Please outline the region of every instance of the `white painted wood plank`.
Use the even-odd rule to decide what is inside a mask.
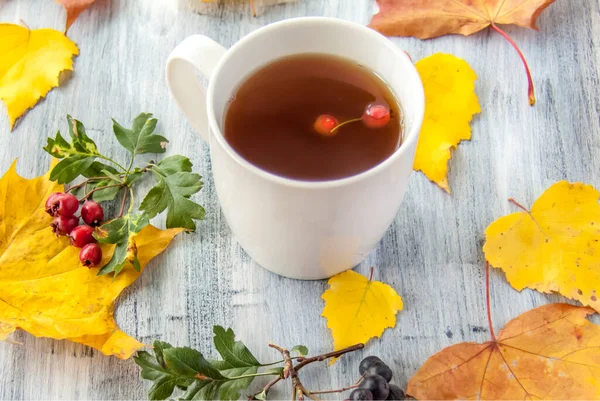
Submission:
[[[466,59],[478,74],[477,90],[484,112],[473,122],[473,141],[460,145],[451,163],[450,183],[454,194],[449,197],[419,174],[413,175],[407,198],[395,222],[375,252],[357,270],[364,274],[372,264],[377,267],[376,278],[392,284],[404,298],[406,308],[399,316],[398,325],[364,351],[330,367],[320,366],[303,371],[304,382],[312,389],[334,388],[354,382],[360,356],[375,353],[390,363],[401,386],[431,354],[454,342],[487,340],[482,245],[484,228],[496,218],[515,210],[506,200],[510,195],[529,205],[551,184],[562,179],[588,182],[600,188],[600,7],[597,1],[558,1],[540,19],[541,33],[508,26],[507,30],[522,47],[530,62],[538,90],[538,105],[531,109],[526,102],[526,79],[514,50],[499,36],[487,30],[469,37],[451,36],[425,42],[399,37],[392,40],[418,59],[436,52],[449,52]],[[259,18],[251,18],[247,6],[219,5],[213,14],[200,15],[178,9],[176,0],[115,0],[96,3],[78,19],[69,32],[80,48],[73,77],[65,86],[53,91],[9,133],[5,112],[0,113],[0,172],[4,172],[15,158],[19,158],[18,171],[27,178],[44,173],[50,160],[41,149],[46,137],[65,127],[64,117],[67,112],[84,122],[103,151],[119,159],[126,156],[112,138],[109,116],[125,122],[142,111],[153,111],[160,120],[159,128],[171,141],[168,154],[182,153],[191,157],[197,171],[205,177],[206,186],[197,197],[209,213],[196,234],[178,237],[168,251],[154,260],[138,282],[120,298],[116,319],[125,331],[148,343],[157,338],[211,352],[211,328],[215,323],[231,327],[263,361],[277,356],[265,346],[269,340],[290,346],[305,343],[314,353],[331,349],[331,339],[321,314],[324,282],[301,282],[278,277],[257,267],[235,243],[219,209],[212,179],[207,146],[188,126],[168,94],[163,71],[165,59],[172,48],[186,36],[197,33],[207,34],[227,47],[264,24],[296,16],[325,15],[367,24],[373,9],[373,0],[308,0],[262,9]],[[0,344],[0,399],[145,399],[148,383],[140,380],[134,362],[107,358],[83,346],[17,333],[14,338],[24,346]],[[523,311],[546,302],[563,300],[529,291],[517,294],[497,271],[492,275],[494,319],[498,328]],[[10,0],[0,8],[0,20],[12,22],[21,18],[31,27],[63,27],[63,9],[49,0]]]

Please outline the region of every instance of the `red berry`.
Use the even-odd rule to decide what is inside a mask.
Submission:
[[[81,209],[81,217],[86,224],[93,226],[100,224],[104,218],[104,213],[102,207],[97,203],[93,201],[86,201],[83,205]]]
[[[55,210],[53,208],[57,196],[63,194],[60,192],[53,192],[47,199],[45,205],[45,212],[52,216],[56,216],[57,214]]]
[[[73,230],[73,229],[77,227],[79,222],[79,218],[74,216],[67,217],[63,216],[56,216],[53,221],[50,225],[52,228],[54,233],[58,235],[69,235]]]
[[[391,118],[390,108],[386,105],[378,103],[372,103],[367,106],[364,113],[363,112],[362,118],[364,125],[370,128],[376,129],[385,127],[389,122]]]
[[[90,226],[85,225],[81,225],[74,228],[69,234],[71,245],[76,247],[81,248],[88,244],[97,242],[93,235],[94,229]]]
[[[77,211],[79,207],[79,201],[74,195],[66,193],[58,193],[53,195],[46,201],[46,211],[51,210],[50,214],[54,215],[58,215],[62,216],[69,217],[73,216]]]
[[[82,264],[83,265],[89,268],[95,267],[101,262],[102,258],[102,251],[98,244],[94,243],[89,243],[82,248],[79,255],[79,258]]]
[[[324,114],[319,116],[318,116],[314,124],[315,131],[321,135],[326,136],[332,136],[337,133],[332,131],[338,124],[338,120],[334,117],[330,115]]]

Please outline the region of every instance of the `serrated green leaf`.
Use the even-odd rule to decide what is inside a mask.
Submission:
[[[164,355],[163,354],[165,349],[172,348],[172,345],[166,342],[165,342],[157,340],[153,343],[154,352],[158,363],[163,366],[166,366],[164,359]]]
[[[133,155],[147,153],[164,153],[168,142],[166,138],[162,136],[153,134],[157,123],[157,119],[153,118],[151,113],[142,113],[133,120],[132,130],[125,128],[113,119],[113,130],[117,139],[121,145],[130,151]]]
[[[170,348],[163,350],[163,353],[165,362],[170,369],[181,376],[193,378],[200,376],[206,377],[215,380],[225,380],[226,378],[206,360],[200,352],[188,347],[179,347],[175,348]]]
[[[114,173],[107,169],[103,169],[101,173],[105,176],[110,178],[110,179],[116,183],[121,183],[121,177],[117,174]]]
[[[94,155],[98,154],[97,146],[93,140],[87,136],[84,125],[79,121],[73,118],[69,115],[67,115],[67,119],[69,130],[73,145],[76,150],[81,153],[87,154]]]
[[[47,137],[47,145],[43,149],[50,154],[55,157],[61,159],[72,154],[68,151],[72,149],[72,146],[61,136],[60,131],[58,131],[55,138]]]
[[[158,182],[148,193],[140,205],[140,210],[144,211],[152,218],[163,211],[168,208],[166,224],[168,228],[180,227],[195,230],[195,225],[194,220],[200,220],[204,218],[205,212],[202,206],[188,199],[193,194],[199,191],[202,187],[201,176],[197,174],[186,172],[180,172],[170,175],[165,175],[163,171],[159,168],[152,168]]]
[[[90,167],[86,170],[80,174],[87,178],[104,176],[102,172],[104,169],[112,174],[118,175],[118,171],[113,167],[104,163],[98,161],[94,161]]]
[[[293,352],[297,352],[299,355],[304,356],[308,355],[309,350],[308,349],[306,346],[302,345],[296,345],[289,351]]]
[[[165,374],[169,374],[167,368],[158,363],[157,359],[149,353],[145,351],[140,351],[133,358],[136,364],[140,366],[142,369],[140,374],[142,378],[149,380],[156,380]]]
[[[91,195],[92,199],[97,202],[101,202],[114,200],[117,195],[122,188],[120,187],[111,187],[96,191]],[[99,181],[92,187],[88,186],[88,190],[95,189],[93,188],[117,184],[113,181]]]
[[[192,172],[192,164],[190,160],[186,157],[179,155],[174,155],[165,158],[157,164],[161,171],[166,175],[171,175],[180,172]]]
[[[114,272],[116,277],[126,266],[129,262],[138,272],[140,268],[139,260],[137,258],[137,247],[135,241],[135,237],[139,231],[149,223],[149,218],[145,215],[128,215],[111,221],[98,228],[94,234],[94,236],[99,242],[104,243],[116,244],[113,255],[109,262],[98,271],[98,275],[102,275]]]
[[[126,176],[125,181],[124,181],[127,186],[130,186],[135,182],[142,178],[143,174],[141,171],[134,171]]]
[[[177,382],[177,378],[170,375],[163,375],[153,381],[155,382],[149,391],[149,400],[164,400],[171,396],[175,388]]]
[[[75,155],[62,159],[52,170],[50,174],[50,181],[56,181],[60,184],[65,184],[71,182],[81,174],[81,172],[86,170],[91,166],[94,161],[94,157]]]
[[[214,337],[213,339],[215,347],[225,362],[227,362],[233,367],[263,366],[262,365],[241,341],[235,341],[235,335],[232,329],[225,330],[222,326],[213,326]]]

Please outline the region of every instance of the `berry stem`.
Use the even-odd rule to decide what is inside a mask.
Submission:
[[[348,120],[341,123],[336,126],[332,129],[331,128],[331,132],[334,132],[343,126],[354,122],[362,121],[362,118],[357,118],[349,120]]]
[[[99,176],[101,177],[91,177],[84,181],[83,181],[80,183],[69,188],[67,192],[70,192],[79,188],[87,186],[88,183],[92,181],[98,181],[110,179],[110,177],[105,177]]]
[[[311,394],[321,394],[338,393],[353,389],[354,389],[358,387],[358,384],[356,384],[351,386],[342,388],[341,389],[329,390],[315,391],[311,391]]]
[[[489,263],[490,262],[486,261],[486,299],[487,311],[488,323],[490,332],[491,340],[496,343],[496,339],[493,327],[492,319],[491,314],[491,305],[490,286],[490,282]]]
[[[112,159],[103,155],[99,154],[96,155],[96,157],[103,159],[110,162],[114,164],[118,167],[124,172],[128,171],[121,165]]]
[[[523,64],[526,71],[528,82],[528,94],[529,102],[531,106],[535,105],[536,101],[533,79],[527,62],[522,52],[514,40],[505,32],[492,22],[491,27],[503,36],[513,47],[517,52]]]
[[[98,187],[97,187],[90,191],[80,199],[79,198],[80,203],[81,201],[85,200],[95,192],[101,190],[109,188],[117,187],[121,187],[124,185],[121,183],[117,184],[111,184],[106,186]]]
[[[530,211],[525,207],[513,198],[512,197],[508,199],[508,201],[524,211],[528,213],[530,213]]]
[[[133,190],[130,186],[129,188],[130,199],[129,203],[130,202],[128,210],[128,214],[130,214],[132,212],[134,204],[134,197]]]
[[[254,0],[250,0],[250,4],[253,17],[256,17],[257,15],[256,9],[255,6]]]
[[[369,281],[373,281],[372,280],[374,272],[374,268],[373,266],[370,268]]]
[[[119,218],[123,216],[125,206],[127,197],[128,197],[129,191],[125,191],[123,195],[123,198],[121,204],[119,213],[117,218]]]

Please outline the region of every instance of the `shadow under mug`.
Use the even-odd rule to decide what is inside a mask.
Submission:
[[[214,181],[223,212],[236,239],[253,260],[268,270],[287,277],[302,279],[323,279],[356,266],[374,249],[395,218],[407,188],[424,111],[424,94],[420,77],[408,56],[385,37],[362,25],[332,18],[308,17],[285,20],[260,28],[242,39],[228,50],[207,37],[199,35],[189,36],[173,50],[167,61],[166,76],[174,98],[195,130],[209,143]],[[387,83],[399,101],[404,115],[403,143],[387,160],[369,170],[348,178],[318,182],[300,181],[277,176],[252,165],[235,152],[224,138],[222,130],[224,117],[230,98],[249,75],[269,62],[285,56],[300,53],[322,53],[345,57],[371,69]],[[209,80],[208,91],[204,87],[197,75],[198,71]]]

